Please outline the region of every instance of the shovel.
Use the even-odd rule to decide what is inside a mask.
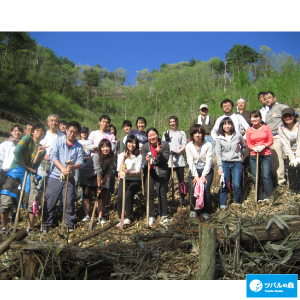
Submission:
[[[15,219],[13,231],[13,236],[16,232],[16,230],[18,222],[20,210],[20,208],[22,201],[24,193],[25,186],[28,173],[28,170],[26,169],[22,185],[21,193],[17,209],[16,217]]]

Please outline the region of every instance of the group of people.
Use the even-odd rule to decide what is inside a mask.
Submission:
[[[233,113],[234,103],[228,99],[221,101],[221,107],[225,114],[216,119],[208,114],[208,104],[201,104],[198,117],[192,121],[189,131],[189,141],[184,130],[179,130],[179,119],[175,116],[170,116],[169,123],[170,129],[164,132],[161,137],[155,127],[149,127],[146,131],[147,123],[144,117],[137,118],[135,130],[128,119],[121,124],[126,135],[120,142],[116,139],[117,130],[108,115],[102,115],[99,119],[99,129],[91,132],[76,121],[62,122],[56,114],[49,115],[47,121],[49,128],[47,132],[43,125],[27,125],[22,139],[23,129],[20,125],[12,126],[10,139],[0,145],[1,180],[1,198],[0,208],[2,224],[2,233],[6,233],[9,214],[18,204],[20,185],[26,183],[26,200],[29,219],[28,232],[33,230],[36,202],[40,203],[44,195],[43,222],[43,232],[47,233],[52,225],[57,202],[61,199],[60,211],[65,203],[65,224],[70,231],[74,229],[76,216],[75,201],[77,194],[77,186],[81,185],[84,215],[83,222],[89,221],[93,196],[97,207],[97,221],[101,224],[105,223],[103,211],[111,193],[114,193],[114,181],[116,176],[120,179],[117,195],[117,211],[120,218],[122,213],[123,183],[125,184],[125,226],[132,222],[134,197],[145,185],[145,199],[149,199],[149,227],[156,223],[156,214],[154,202],[155,189],[158,199],[158,214],[162,224],[170,223],[167,197],[168,183],[173,172],[177,174],[180,202],[184,205],[187,194],[187,189],[184,177],[185,162],[184,153],[189,167],[190,218],[197,217],[197,211],[207,220],[212,211],[211,194],[210,190],[214,175],[214,166],[213,159],[215,153],[220,183],[220,209],[227,209],[227,194],[232,187],[236,205],[240,205],[242,201],[243,168],[248,160],[254,182],[258,184],[257,195],[259,202],[269,201],[273,193],[273,182],[275,177],[279,186],[285,185],[285,167],[288,172],[289,188],[297,193],[300,165],[299,123],[294,109],[285,105],[277,103],[273,92],[259,92],[258,99],[263,105],[262,110],[246,111],[246,103],[244,99],[237,100],[237,113]],[[258,164],[258,177],[256,178]],[[282,155],[286,156],[285,162]]]

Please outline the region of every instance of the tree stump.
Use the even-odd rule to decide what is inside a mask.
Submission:
[[[216,228],[212,226],[206,225],[199,223],[199,242],[200,252],[198,268],[196,279],[199,280],[213,280],[215,276],[215,266],[216,244]]]

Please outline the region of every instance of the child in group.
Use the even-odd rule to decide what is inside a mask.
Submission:
[[[89,150],[93,145],[91,141],[89,140],[88,139],[89,132],[89,128],[85,127],[82,127],[81,130],[80,135],[80,139],[78,141],[82,146],[83,144],[84,156],[84,163],[86,163],[89,159],[91,156],[91,151]]]
[[[141,176],[140,176],[142,160],[142,156],[139,151],[139,144],[138,140],[135,136],[131,135],[127,137],[124,151],[119,155],[118,159],[117,170],[121,176],[125,173],[125,211],[126,211],[124,223],[125,225],[129,225],[131,222],[130,218],[132,217],[133,209],[133,202],[135,194],[138,192],[141,186]],[[118,192],[117,205],[117,209],[119,217],[121,218],[122,207],[123,191],[123,177],[120,177]]]
[[[120,153],[122,153],[124,149],[124,147],[126,140],[127,137],[132,128],[132,124],[131,121],[127,120],[124,120],[122,126],[123,129],[126,134],[125,137],[121,140],[120,147]]]
[[[227,194],[229,191],[229,184],[230,174],[232,177],[232,187],[233,187],[235,203],[241,204],[242,200],[242,190],[241,186],[242,170],[242,155],[246,145],[242,135],[236,132],[232,119],[230,117],[226,117],[222,119],[219,127],[219,131],[220,135],[216,139],[216,152],[218,171],[218,176],[224,176],[224,181],[222,180],[223,184],[221,184],[220,193],[220,209],[227,209]]]
[[[100,194],[98,200],[98,208],[97,206],[98,214],[98,223],[102,224],[106,223],[103,217],[103,209],[105,206],[108,199],[109,193],[109,186],[110,178],[114,165],[114,154],[112,150],[111,142],[107,139],[102,139],[99,143],[98,147],[98,151],[92,157],[80,170],[79,177],[80,184],[84,192],[83,199],[83,205],[85,216],[82,221],[89,221],[90,219],[89,215],[92,190],[95,194]]]
[[[183,155],[187,143],[187,139],[186,135],[184,131],[178,129],[179,119],[175,116],[171,116],[169,119],[169,124],[172,130],[165,131],[161,140],[169,143],[171,153],[168,163],[169,168],[168,169],[168,182],[171,174],[171,163],[173,160],[173,167],[176,173],[178,181],[179,187],[179,192],[181,197],[180,201],[182,205],[184,202],[184,198],[186,193],[186,189],[184,181],[184,173],[185,163]],[[173,159],[170,158],[173,156]]]

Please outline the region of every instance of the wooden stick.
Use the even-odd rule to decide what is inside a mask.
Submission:
[[[144,175],[144,169],[143,171],[144,165],[142,165],[141,172],[141,176],[142,190],[142,195],[144,196],[145,191],[144,190],[144,177],[143,179]]]
[[[93,226],[94,217],[95,215],[96,209],[98,206],[98,199],[101,192],[100,190],[100,193],[96,195],[95,200],[94,206],[93,209],[92,215],[89,226],[89,229],[92,230]]]
[[[65,193],[64,203],[63,212],[62,222],[61,229],[61,235],[63,235],[65,222],[65,214],[67,202],[67,194],[68,190],[69,176],[69,171],[67,174],[66,186]]]
[[[255,190],[255,201],[257,205],[258,199],[258,182],[259,178],[258,178],[259,162],[259,152],[257,152],[256,155],[256,175]]]
[[[28,235],[27,230],[25,228],[21,228],[23,229],[18,230],[18,232],[12,236],[10,237],[2,243],[0,245],[0,255],[1,255],[5,252],[10,249],[11,244],[15,241],[20,241],[27,237]]]
[[[173,169],[173,156],[171,153],[171,176],[172,192],[172,199],[173,203],[175,201],[174,194],[174,184]]]
[[[22,201],[24,193],[25,186],[28,172],[27,168],[25,171],[25,173],[22,185],[21,193],[17,209],[16,217],[15,219],[13,231],[13,236],[16,232],[19,216],[20,210],[20,208]]]
[[[148,161],[148,170],[147,185],[147,202],[146,217],[147,224],[146,227],[149,227],[149,196],[150,186],[149,188],[150,182],[150,161]]]
[[[45,195],[46,179],[46,172],[45,170],[44,182],[43,192],[42,201],[41,219],[41,226],[40,230],[42,233],[43,229],[43,213],[44,209]],[[47,167],[48,161],[46,161],[45,169],[46,171],[47,169]],[[42,234],[41,236],[41,241],[42,239]]]
[[[123,192],[122,205],[121,220],[120,229],[123,229],[124,224],[125,210],[125,204],[126,188],[126,178],[125,180],[126,175],[124,172],[123,179]]]

